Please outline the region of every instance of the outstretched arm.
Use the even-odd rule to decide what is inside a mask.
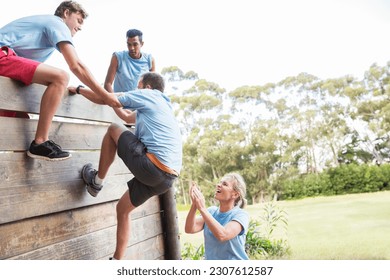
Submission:
[[[95,103],[102,104],[106,104],[112,107],[120,107],[122,106],[118,100],[113,94],[106,91],[97,81],[89,70],[81,61],[78,57],[75,49],[71,43],[65,42],[59,42],[58,46],[62,54],[70,69],[82,83],[89,87],[96,96],[98,96],[98,99],[94,99],[96,98],[92,96],[85,96],[92,101],[89,97],[93,98]],[[103,101],[103,103],[99,102]]]
[[[100,96],[92,91],[92,90],[85,88],[79,88],[79,93],[92,102],[97,104],[104,105],[106,104],[104,99]],[[72,86],[69,86],[68,89],[71,94],[75,94],[76,92],[76,87]]]
[[[132,111],[127,109],[119,108],[113,108],[115,112],[118,116],[120,118],[126,122],[128,124],[135,124],[136,120],[136,111]]]

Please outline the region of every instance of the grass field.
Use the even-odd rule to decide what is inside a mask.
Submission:
[[[291,249],[289,259],[298,260],[390,260],[390,191],[385,192],[369,193],[338,196],[309,198],[293,201],[277,201],[277,206],[288,214],[288,226],[286,231],[277,231],[275,237],[286,239]],[[203,233],[191,235],[184,233],[184,224],[187,211],[178,211],[182,248],[185,241],[196,245],[203,243]],[[258,219],[262,211],[262,204],[248,206],[247,210],[250,214],[251,218]]]

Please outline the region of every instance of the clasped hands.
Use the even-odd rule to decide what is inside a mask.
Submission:
[[[194,182],[192,182],[190,188],[190,192],[189,190],[191,200],[194,205],[198,210],[205,209],[205,200],[203,195],[198,185]]]

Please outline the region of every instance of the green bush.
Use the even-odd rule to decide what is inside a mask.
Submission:
[[[390,189],[390,164],[383,164],[379,166],[375,165],[361,164],[362,165],[352,164],[344,164],[334,168],[330,168],[319,174],[306,174],[299,177],[286,180],[281,183],[281,192],[280,199],[296,199],[321,195],[334,195],[380,191]]]
[[[181,252],[181,258],[184,260],[200,260],[204,259],[204,246],[202,243],[201,245],[197,247],[191,244],[186,242],[184,245],[184,247]]]
[[[277,229],[287,230],[288,223],[287,218],[287,213],[278,207],[272,201],[263,205],[263,212],[260,217],[260,220],[252,219],[250,221],[248,232],[246,238],[246,251],[250,259],[272,259],[283,258],[290,254],[290,250],[286,240],[282,239],[273,239],[274,231]]]

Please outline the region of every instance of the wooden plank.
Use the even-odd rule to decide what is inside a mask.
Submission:
[[[109,124],[105,123],[98,124],[76,123],[72,123],[53,121],[49,134],[49,138],[61,146],[65,150],[93,150],[100,149],[103,137],[107,131]],[[0,133],[0,151],[25,151],[29,148],[30,144],[34,139],[37,126],[37,120],[30,120],[4,117],[0,117],[0,130],[7,133]]]
[[[0,109],[4,109],[39,114],[41,98],[46,87],[38,84],[34,84],[27,86],[11,79],[0,76]],[[88,120],[93,120],[107,122],[119,121],[119,119],[113,110],[108,106],[104,106],[92,103],[81,95],[69,95],[67,89],[63,97],[62,102],[56,113],[56,116],[67,117]]]
[[[25,153],[34,137],[37,125],[37,120],[20,119],[0,117],[0,156],[0,258],[23,259],[101,259],[112,255],[115,246],[116,228],[115,205],[127,188],[126,182],[133,177],[119,158],[114,163],[108,175],[104,188],[97,198],[90,197],[79,174],[84,163],[91,162],[97,167],[102,139],[107,130],[108,124],[112,122],[122,123],[110,107],[94,104],[80,95],[69,95],[66,91],[52,123],[50,138],[72,153],[72,159],[59,162],[50,162],[31,159]],[[164,247],[159,199],[154,197],[132,213],[132,233],[128,251],[128,259],[164,259]],[[41,98],[46,87],[38,85],[25,86],[8,78],[0,77],[0,109],[12,110],[39,114]]]
[[[147,239],[128,248],[126,256],[125,255],[124,260],[153,260],[164,259],[164,239],[162,234],[158,235],[158,236]]]
[[[117,201],[115,201],[92,206],[80,208],[49,215],[22,220],[17,222],[0,225],[0,259],[5,259],[19,255],[51,245],[104,229],[104,228],[111,227],[116,225],[116,207]],[[131,218],[133,221],[140,220],[137,224],[142,223],[141,219],[151,215],[160,213],[159,201],[158,197],[153,197],[132,212]],[[140,235],[135,235],[133,243],[142,241]]]
[[[0,224],[22,219],[71,209],[94,204],[115,200],[120,198],[127,188],[127,183],[133,176],[118,156],[110,169],[103,189],[95,199],[86,192],[84,183],[81,177],[81,169],[84,164],[89,162],[93,163],[94,167],[98,166],[99,151],[95,152],[74,152],[71,158],[65,161],[51,162],[40,160],[35,160],[27,157],[26,153],[0,153]]]
[[[115,248],[116,240],[116,227],[114,226],[71,239],[38,249],[11,258],[9,259],[30,260],[69,260],[76,259],[95,260],[111,254]],[[142,236],[142,240],[148,240],[162,234],[161,223],[159,214],[153,214],[142,219],[134,220],[132,224],[132,231],[129,250],[130,252],[133,245],[140,243],[140,241],[137,242],[137,236]],[[140,253],[135,255],[142,258],[144,256]]]
[[[127,248],[126,256],[122,259],[125,260],[165,260],[164,251],[164,245],[163,236],[161,233],[160,235],[147,239],[139,243],[137,243]],[[111,252],[111,254],[101,257],[100,260],[107,260],[114,255]]]

